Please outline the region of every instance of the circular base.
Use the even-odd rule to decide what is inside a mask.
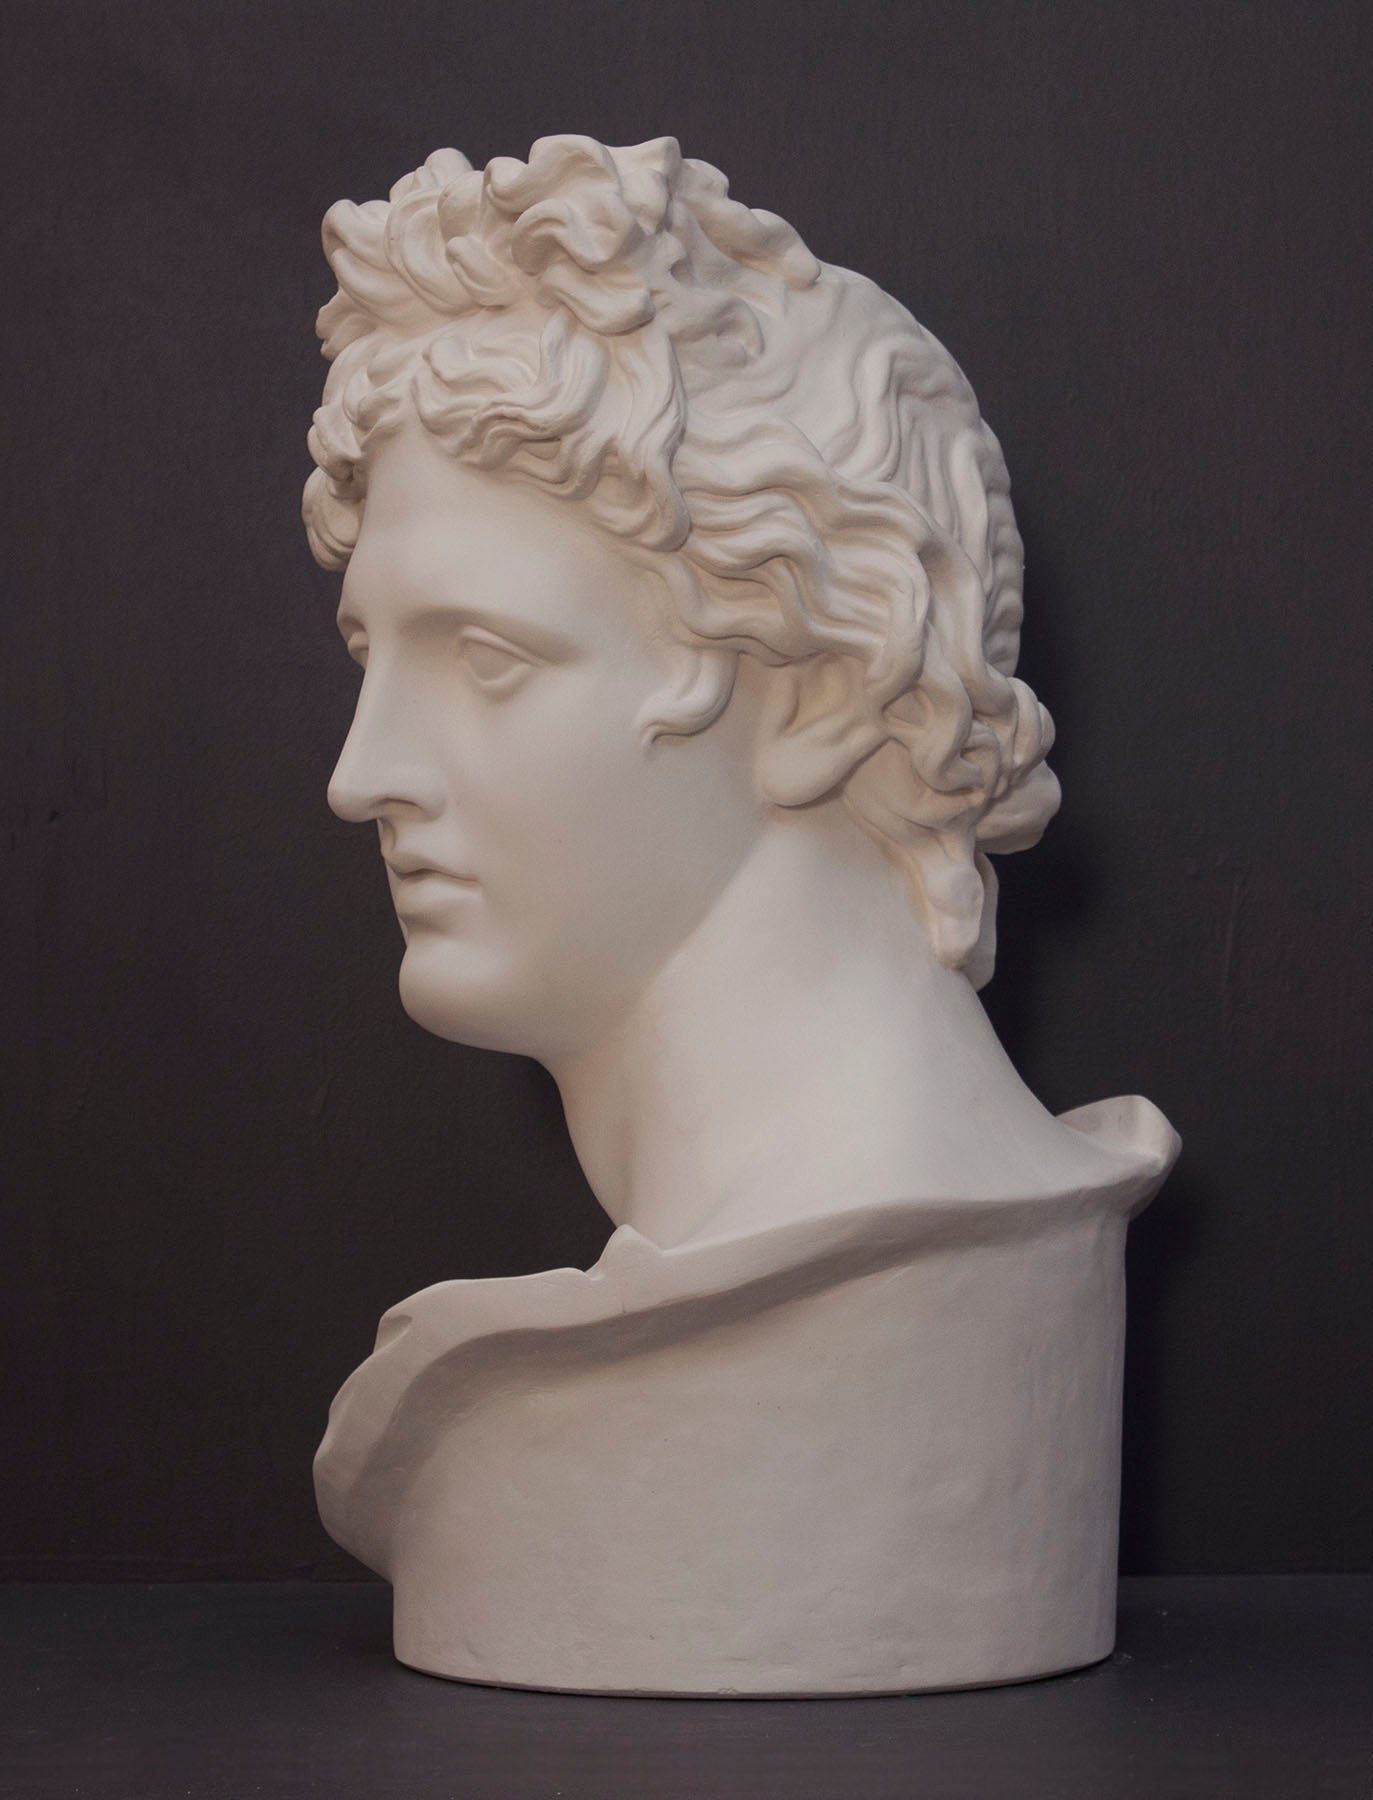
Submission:
[[[965,1692],[1051,1680],[1093,1667],[1111,1657],[1115,1644],[1096,1654],[1043,1669],[969,1681],[864,1686],[742,1689],[561,1686],[475,1676],[429,1667],[395,1653],[397,1662],[420,1675],[457,1684],[523,1692],[560,1694],[590,1698],[662,1699],[712,1701],[829,1700]]]

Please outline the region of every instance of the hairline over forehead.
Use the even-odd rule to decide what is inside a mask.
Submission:
[[[556,658],[571,654],[575,646],[555,625],[558,614],[579,592],[584,604],[607,598],[606,609],[649,605],[654,626],[660,628],[672,618],[667,585],[662,579],[663,553],[646,553],[602,527],[584,503],[545,495],[534,484],[471,468],[445,454],[415,420],[372,445],[382,482],[371,482],[356,549],[344,574],[339,610],[340,623],[362,629],[379,610],[393,619],[444,613],[527,634],[535,651]]]

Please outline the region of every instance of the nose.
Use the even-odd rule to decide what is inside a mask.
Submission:
[[[352,722],[326,791],[331,810],[344,821],[359,822],[414,813],[433,818],[443,809],[443,784],[432,758],[426,755],[413,729],[413,707],[408,709],[396,683],[375,662],[368,665]],[[411,730],[401,723],[409,717]]]

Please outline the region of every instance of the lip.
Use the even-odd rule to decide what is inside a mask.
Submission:
[[[475,877],[442,868],[416,857],[395,856],[383,859],[391,874],[402,884],[418,883],[431,878],[467,886],[477,886]]]

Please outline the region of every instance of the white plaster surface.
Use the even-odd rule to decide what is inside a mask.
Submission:
[[[1048,713],[1016,676],[1022,559],[1000,450],[949,353],[873,283],[815,259],[785,222],[734,203],[719,173],[664,140],[620,150],[565,136],[479,170],[441,151],[379,202],[330,209],[324,240],[341,289],[319,318],[331,371],[314,429],[305,518],[320,560],[345,572],[338,624],[364,678],[329,797],[341,817],[375,824],[403,942],[400,999],[419,1024],[449,1039],[536,1056],[555,1075],[582,1168],[617,1229],[595,1269],[431,1287],[386,1315],[375,1352],[339,1394],[316,1465],[321,1514],[333,1535],[395,1583],[397,1655],[443,1675],[590,1691],[721,1694],[871,1692],[1009,1680],[1090,1661],[1110,1648],[1118,1490],[1123,1231],[1172,1162],[1177,1138],[1145,1100],[1112,1100],[1054,1119],[1019,1079],[975,997],[996,956],[994,855],[1033,844],[1058,804]]]
[[[1007,1681],[1077,1666],[1108,1654],[1114,1638],[1125,1224],[1156,1186],[1174,1153],[1173,1133],[1147,1101],[1088,1107],[1068,1121],[1100,1145],[1103,1184],[1087,1192],[1004,1201],[908,1200],[708,1247],[660,1251],[626,1225],[587,1274],[565,1269],[513,1280],[441,1283],[401,1303],[382,1320],[376,1351],[339,1394],[315,1470],[322,1517],[336,1539],[394,1583],[396,1655],[426,1671],[484,1681],[598,1692],[727,1695],[870,1693]]]

